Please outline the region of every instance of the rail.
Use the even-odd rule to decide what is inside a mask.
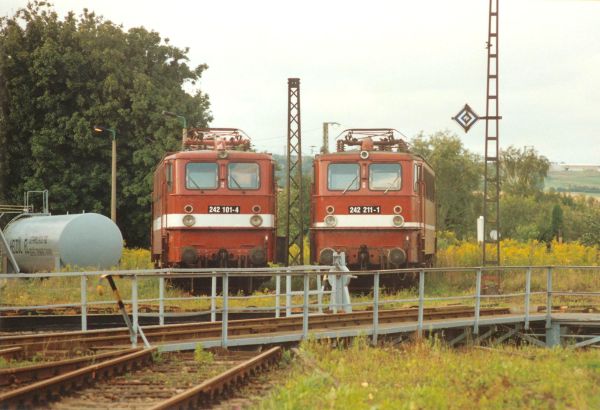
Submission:
[[[114,300],[88,301],[88,279],[93,278],[98,280],[103,276],[120,279],[120,283],[130,282],[131,296],[122,303],[130,306],[130,313],[124,313],[127,321],[131,315],[130,327],[132,346],[136,345],[139,335],[149,345],[139,324],[139,303],[158,302],[158,325],[165,325],[165,302],[190,300],[211,307],[198,310],[210,315],[211,322],[216,322],[217,314],[221,315],[221,334],[220,345],[226,348],[229,344],[229,314],[233,312],[262,311],[274,311],[275,317],[297,315],[302,317],[301,337],[308,337],[310,317],[322,314],[324,309],[347,312],[353,309],[372,309],[373,321],[369,333],[375,343],[382,332],[379,314],[384,307],[414,305],[418,310],[416,329],[418,335],[422,335],[426,327],[424,312],[426,307],[442,302],[451,303],[470,303],[473,307],[472,332],[478,335],[483,305],[492,306],[509,299],[522,318],[524,328],[529,330],[534,302],[544,307],[546,329],[552,328],[553,302],[567,298],[597,298],[600,294],[600,266],[523,266],[402,269],[353,272],[344,271],[341,266],[299,266],[300,267],[252,269],[174,269],[92,272],[69,272],[1,275],[7,281],[40,278],[80,277],[80,300],[76,303],[49,304],[18,307],[22,309],[32,309],[60,307],[75,307],[80,309],[82,330],[87,330],[87,307],[94,305],[114,305]],[[351,303],[340,299],[333,292],[324,290],[323,275],[328,275],[328,282],[333,283],[336,276],[349,275],[358,278],[366,275],[372,278],[372,292],[368,295],[359,297]],[[229,282],[233,278],[250,276],[259,277],[271,276],[275,284],[275,292],[246,296],[229,294]],[[198,296],[165,297],[165,279],[203,279],[211,281],[211,294]],[[397,275],[415,275],[416,286],[410,290],[394,294],[386,291],[381,282]],[[138,284],[140,280],[158,280],[158,297],[141,299],[138,294]],[[487,289],[483,283],[484,275],[493,273],[502,277],[507,286],[503,289]],[[271,298],[273,302],[268,306],[253,306],[254,300]],[[13,310],[16,306],[0,306],[0,313]],[[440,291],[440,277],[444,278],[444,292]],[[281,290],[281,280],[285,280],[285,292]],[[592,337],[586,344],[599,342]],[[221,293],[217,292],[217,283],[221,285]],[[577,278],[577,283],[564,278]]]
[[[208,401],[219,395],[220,393],[260,370],[274,364],[280,359],[282,352],[282,348],[278,346],[270,349],[214,377],[209,379],[194,387],[188,389],[152,407],[151,410],[183,409],[194,408],[201,408]]]
[[[136,351],[111,359],[94,364],[49,378],[0,394],[0,406],[3,408],[38,408],[44,405],[55,397],[57,392],[64,392],[78,387],[85,384],[89,384],[99,379],[107,378],[115,374],[121,374],[135,367],[144,365],[153,361],[152,353],[156,351],[156,348],[142,350]]]

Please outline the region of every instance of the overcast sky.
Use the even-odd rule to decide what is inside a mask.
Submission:
[[[467,102],[479,115],[485,115],[486,52],[488,0],[306,1],[211,1],[55,0],[55,7],[62,16],[69,10],[80,12],[84,6],[127,28],[141,26],[157,31],[175,46],[190,48],[190,65],[209,64],[199,87],[210,96],[214,127],[236,127],[247,131],[258,149],[281,153],[284,149],[287,126],[287,77],[301,78],[301,93],[303,152],[307,154],[321,146],[322,121],[336,121],[342,125],[329,133],[335,135],[345,128],[388,127],[398,129],[407,136],[447,129],[458,134],[468,148],[477,153],[483,153],[484,135],[483,122],[474,126],[467,135],[451,118]],[[550,160],[581,163],[600,163],[600,0],[500,0],[500,76],[501,146],[533,146]],[[1,0],[0,15],[12,15],[27,0]]]

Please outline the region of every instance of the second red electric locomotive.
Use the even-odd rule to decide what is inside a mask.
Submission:
[[[333,252],[345,252],[347,265],[352,270],[386,269],[431,266],[435,250],[435,223],[434,172],[424,159],[410,152],[404,140],[396,137],[396,131],[391,129],[352,129],[344,131],[345,135],[337,143],[337,152],[317,155],[314,161],[314,183],[311,204],[311,254],[314,262],[327,265],[331,264]],[[387,285],[397,286],[412,279],[412,275],[402,275]],[[354,288],[361,287],[353,280]]]

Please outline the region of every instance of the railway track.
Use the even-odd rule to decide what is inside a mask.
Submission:
[[[71,307],[33,308],[24,308],[14,307],[9,310],[4,310],[2,313],[3,317],[22,316],[50,316],[81,315],[81,307],[77,306]],[[105,306],[87,306],[86,310],[89,315],[102,314],[120,314],[119,307],[111,305]],[[158,304],[148,304],[142,303],[138,305],[138,313],[158,313],[159,309]],[[166,313],[190,313],[196,311],[193,309],[188,309],[170,305],[164,307]],[[131,309],[130,305],[126,305],[127,312],[131,314]],[[0,305],[6,308],[6,305]]]
[[[67,369],[64,362],[47,363],[45,375],[37,373],[37,377],[46,377],[45,379],[25,386],[11,385],[12,390],[0,392],[0,409],[43,408],[64,410],[81,409],[163,409],[196,408],[205,405],[229,392],[253,375],[278,361],[281,355],[281,348],[276,347],[260,354],[245,352],[221,352],[213,356],[209,354],[200,360],[192,353],[157,355],[154,349],[136,349],[119,352],[119,357],[96,356],[97,363],[74,370]],[[84,362],[80,360],[79,365],[83,366]]]
[[[183,409],[192,408],[200,408],[213,400],[217,397],[225,392],[231,391],[234,387],[242,383],[251,376],[277,362],[281,356],[281,347],[275,347],[235,366],[216,376],[211,378],[152,407],[151,410]]]
[[[152,353],[156,351],[156,348],[135,351],[115,358],[106,360],[52,377],[21,387],[16,388],[0,394],[0,408],[5,409],[39,408],[71,391],[83,388],[100,380],[112,377],[117,374],[122,374],[135,368],[146,365],[152,361]]]
[[[15,332],[66,331],[79,331],[81,327],[81,314],[63,314],[60,310],[49,314],[42,312],[32,312],[28,315],[14,315],[6,316],[3,311],[0,321],[0,335],[8,335]],[[108,329],[123,326],[123,318],[121,313],[97,313],[92,314],[88,312],[86,321],[88,329]],[[177,324],[210,321],[211,316],[210,311],[197,311],[165,312],[164,320],[166,324]],[[274,309],[270,311],[265,310],[237,312],[230,312],[228,316],[230,320],[240,320],[256,318],[265,318],[274,317]],[[155,312],[139,312],[138,320],[141,326],[152,326],[158,324],[159,314]],[[216,313],[216,320],[220,320],[222,314]]]
[[[73,332],[30,334],[0,337],[0,349],[17,346],[21,347],[23,356],[26,357],[43,351],[81,351],[128,346],[130,342],[128,330],[123,328],[98,330],[84,332]],[[221,337],[221,322],[202,322],[185,324],[144,327],[145,336],[152,345],[195,340],[199,341]],[[238,336],[290,331],[297,331],[302,328],[302,316],[292,316],[291,317],[242,320],[231,320],[228,324],[228,336]],[[317,330],[357,326],[372,323],[372,311],[361,311],[350,313],[327,314],[311,316],[308,330]],[[450,318],[473,317],[473,308],[463,306],[451,306],[424,309],[424,319],[429,320]],[[409,308],[379,311],[379,324],[416,321],[418,313],[417,309]],[[509,314],[508,308],[481,308],[480,316],[504,314]]]
[[[22,348],[17,346],[18,347],[9,347],[0,349],[0,357],[5,359],[18,357],[22,352]]]
[[[133,348],[104,353],[93,355],[89,355],[63,360],[43,362],[27,366],[3,368],[0,369],[0,393],[4,393],[9,390],[12,390],[25,384],[39,381],[64,374],[95,363],[140,351],[142,348]]]

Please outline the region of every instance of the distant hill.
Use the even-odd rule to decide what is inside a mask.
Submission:
[[[577,195],[578,194],[597,197],[600,197],[600,172],[593,169],[581,169],[557,170],[556,169],[549,171],[548,176],[545,180],[545,190],[552,188],[559,192],[565,192]]]

